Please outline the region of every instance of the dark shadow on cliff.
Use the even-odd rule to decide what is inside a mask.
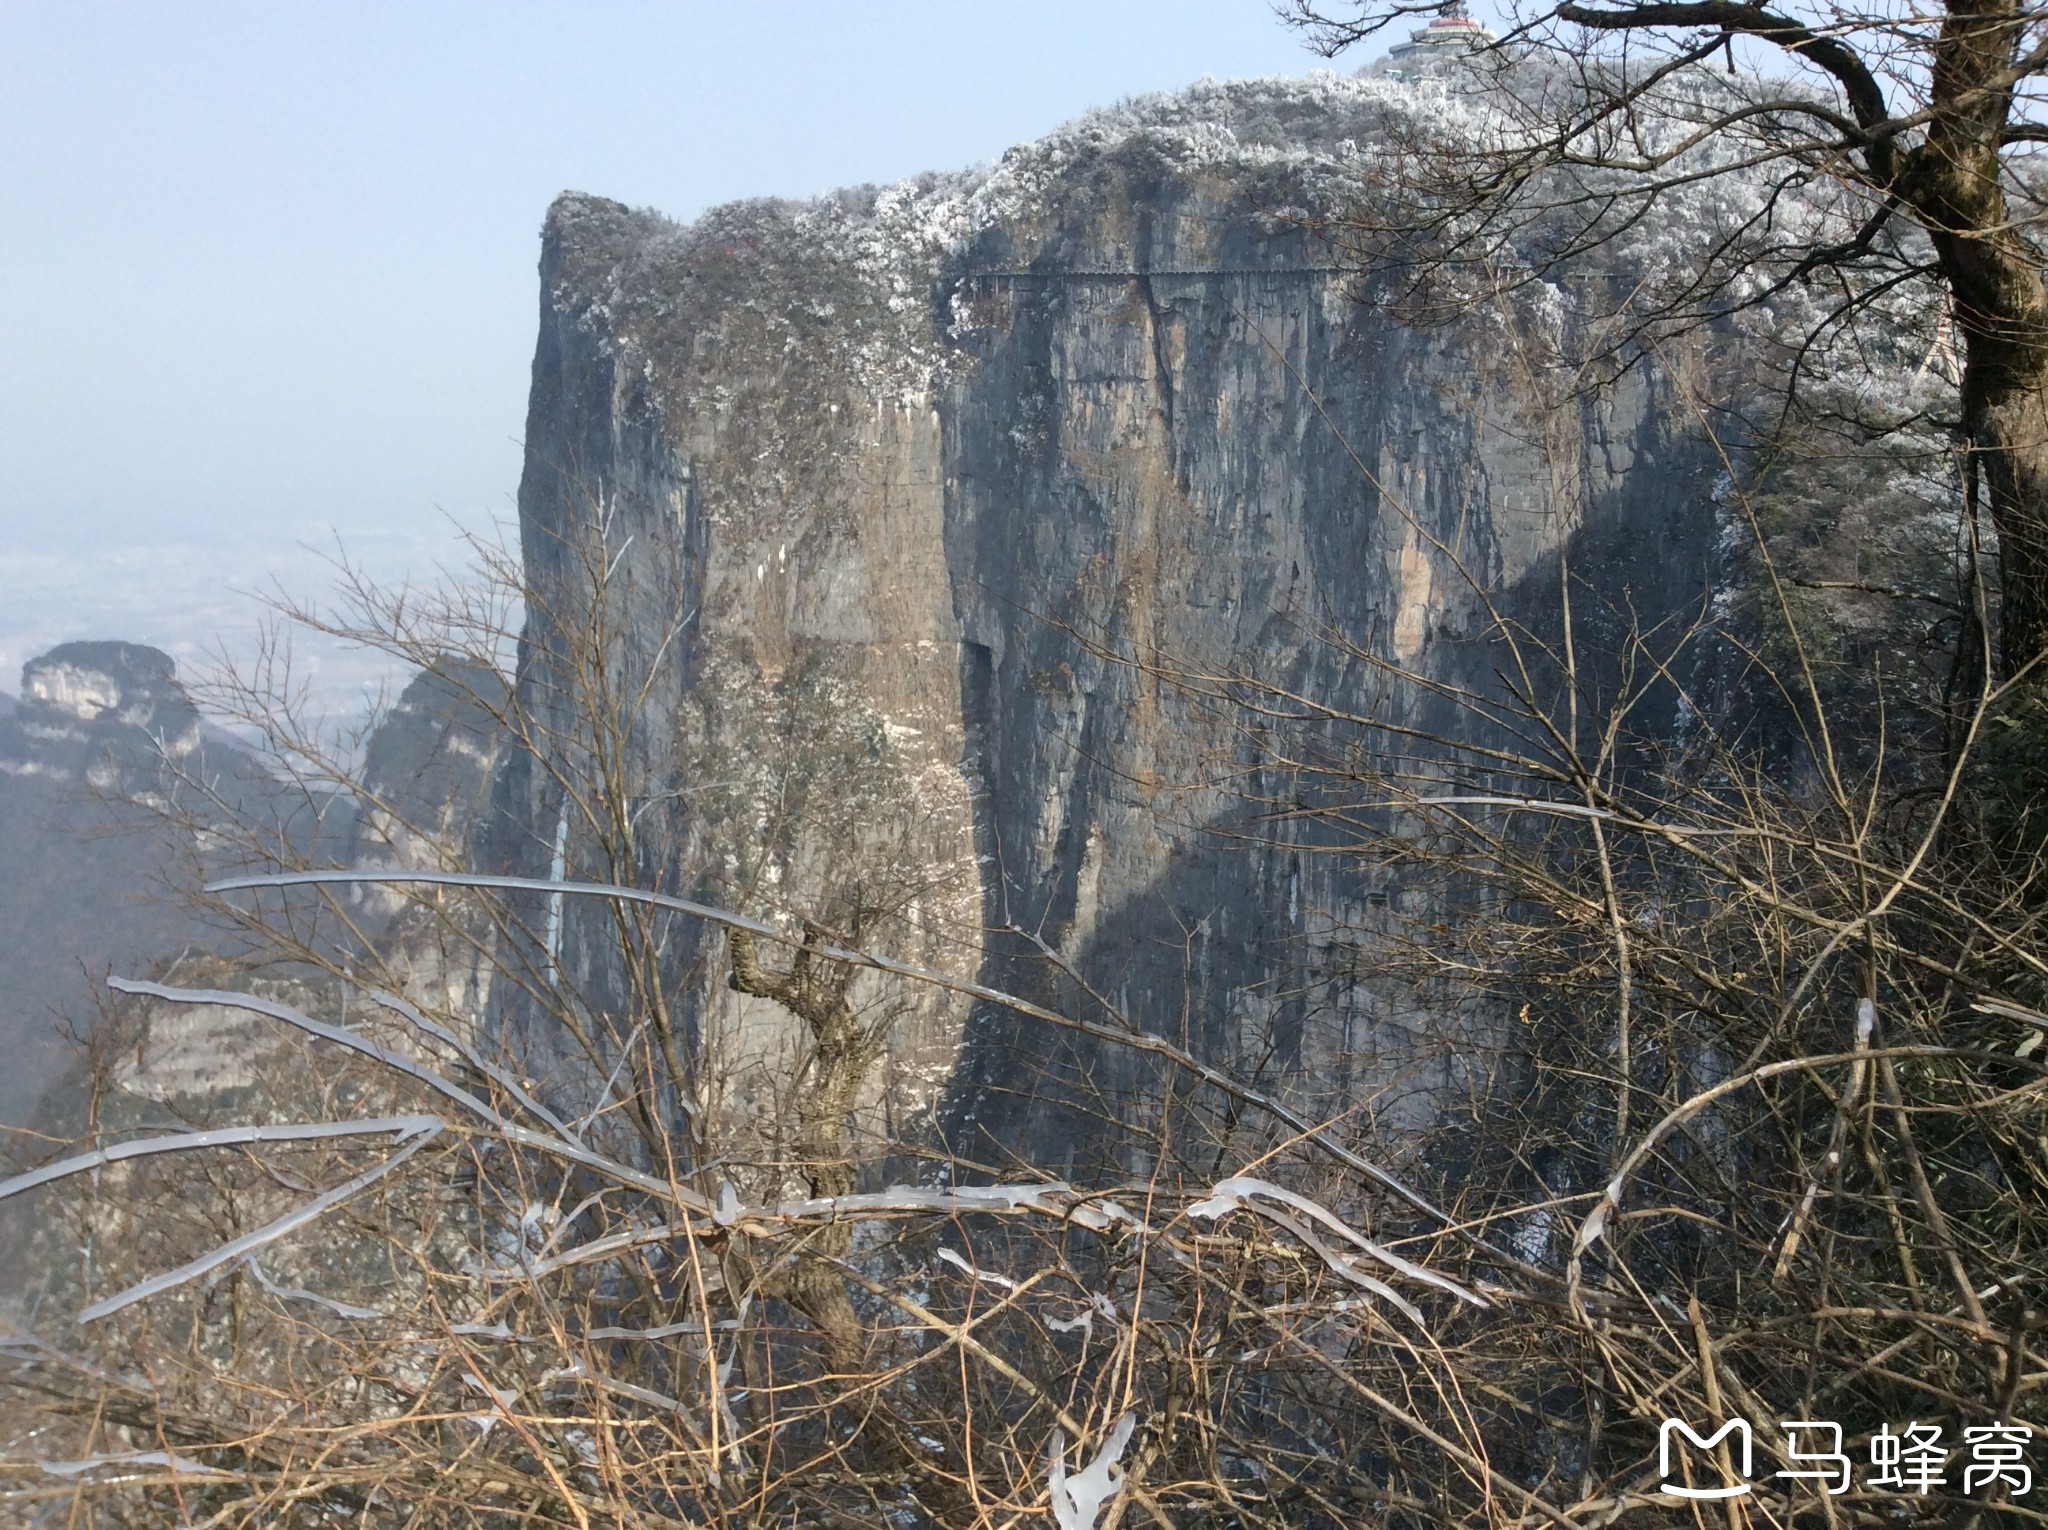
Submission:
[[[1163,679],[1109,635],[1017,613],[1036,632],[1009,644],[1044,673],[1092,678],[1050,874],[1027,881],[995,810],[1021,789],[1003,719],[1029,715],[986,646],[966,644],[961,665],[973,765],[990,786],[978,799],[988,947],[980,981],[1091,1020],[1149,1031],[1324,1120],[1351,1113],[1353,1130],[1410,1139],[1474,1083],[1467,1066],[1500,1041],[1503,996],[1450,978],[1420,982],[1382,957],[1469,921],[1481,892],[1427,862],[1386,853],[1393,814],[1368,808],[1357,764],[1440,778],[1446,791],[1481,777],[1492,755],[1542,747],[1543,727],[1571,728],[1561,656],[1567,583],[1580,727],[1597,727],[1627,700],[1626,771],[1645,778],[1675,767],[1705,702],[1724,741],[1790,762],[1781,697],[1754,677],[1713,617],[1731,577],[1709,488],[1720,461],[1705,440],[1675,442],[1687,459],[1656,475],[1700,490],[1649,517],[1621,489],[1595,503],[1578,533],[1493,597],[1488,621],[1431,630],[1409,681],[1386,659],[1386,609],[1345,577],[1357,548],[1334,534],[1318,538],[1315,578],[1336,609],[1272,619],[1295,636],[1290,670],[1241,686],[1235,757],[1218,770],[1237,798],[1195,819],[1175,816],[1176,784],[1133,780],[1112,763],[1112,722]],[[973,1012],[941,1121],[952,1150],[969,1160],[1090,1178],[1171,1171],[1222,1174],[1274,1145],[1271,1126],[1136,1052],[983,1004]],[[1088,910],[1089,810],[1110,803],[1152,814],[1170,845],[1162,871],[1117,907]],[[1274,697],[1326,698],[1349,719],[1286,718]],[[1232,704],[1226,688],[1203,687],[1210,721]],[[1520,635],[1526,676],[1511,659],[1504,629]]]

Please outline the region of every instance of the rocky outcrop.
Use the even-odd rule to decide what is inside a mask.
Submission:
[[[454,869],[462,865],[489,791],[489,780],[503,746],[500,720],[505,688],[503,678],[479,665],[451,658],[417,674],[379,719],[365,746],[343,862],[364,869],[418,868]],[[403,888],[369,885],[353,895],[356,906],[378,929],[408,904]]]
[[[1723,457],[1699,429],[1699,398],[1730,387],[1704,346],[1676,340],[1593,395],[1560,390],[1571,306],[1554,285],[1416,329],[1377,291],[1343,277],[1312,233],[1317,217],[1371,192],[1377,142],[1451,105],[1398,80],[1321,78],[1204,87],[1088,119],[981,172],[850,192],[814,204],[738,203],[684,227],[589,196],[565,195],[548,214],[520,523],[529,579],[565,611],[603,567],[620,622],[613,652],[638,689],[629,766],[653,816],[642,876],[790,919],[829,905],[838,884],[876,873],[919,891],[893,934],[898,954],[1030,994],[1052,989],[1047,955],[1131,1021],[1296,1090],[1424,1113],[1444,1049],[1417,1045],[1418,1003],[1345,959],[1397,913],[1419,914],[1443,891],[1333,853],[1286,809],[1310,790],[1252,713],[1204,703],[1164,674],[1256,678],[1394,728],[1485,743],[1451,693],[1498,686],[1487,608],[1554,627],[1560,553],[1643,626],[1729,608]],[[875,1112],[943,1111],[985,1162],[1013,1149],[1057,1171],[1081,1142],[1061,1101],[1107,1110],[1137,1078],[1132,1060],[933,993],[905,991]],[[768,1090],[793,1042],[785,1018],[725,988],[715,934],[679,927],[676,985],[722,1067]],[[588,860],[544,773],[516,760],[501,782],[501,861],[533,875]],[[574,688],[564,633],[541,614],[530,623],[519,684],[542,702]],[[583,982],[605,988],[605,918],[571,907],[550,937]],[[1647,222],[1607,252],[1632,278],[1685,259],[1686,229]],[[808,797],[788,821],[774,819],[794,759]],[[1585,613],[1589,653],[1606,617]]]
[[[417,674],[379,719],[366,744],[341,862],[355,869],[465,869],[504,746],[505,678],[475,661],[445,655]],[[480,1015],[489,1004],[493,941],[485,923],[441,893],[413,886],[366,884],[345,893],[353,912],[350,938],[371,944],[393,981],[416,999],[460,1015]]]
[[[138,799],[166,800],[170,777],[202,751],[200,716],[176,678],[172,659],[154,648],[117,642],[77,642],[56,648],[24,665],[20,700],[0,718],[0,878],[0,1042],[11,1062],[0,1076],[0,1123],[19,1124],[68,1057],[63,1018],[84,1029],[91,1022],[91,985],[112,966],[130,967],[169,957],[210,935],[173,897],[167,881],[190,853]]]
[[[175,664],[168,655],[152,647],[118,642],[72,642],[55,648],[24,665],[20,702],[0,718],[0,771],[11,776],[86,783],[111,788],[152,775],[165,759],[182,759],[200,745],[200,714],[175,678]]]
[[[78,1094],[60,1082],[73,1056],[66,1032],[86,1033],[97,1018],[96,987],[108,972],[144,977],[177,957],[195,957],[231,974],[250,937],[202,917],[190,897],[202,869],[281,847],[294,861],[369,867],[463,865],[502,742],[493,706],[502,700],[504,681],[486,669],[452,660],[416,677],[368,735],[358,792],[334,793],[325,782],[293,783],[273,774],[232,737],[208,725],[177,678],[171,657],[153,648],[118,642],[77,642],[55,648],[24,666],[20,701],[0,714],[0,856],[10,871],[0,890],[0,1035],[15,1063],[0,1079],[0,1123],[21,1124],[32,1116],[58,1134],[76,1128]],[[486,1003],[489,942],[451,936],[437,907],[367,887],[354,900],[347,938],[368,937],[391,972],[406,975],[419,995],[472,1014]],[[227,1098],[247,1083],[252,1035],[269,1034],[264,1023],[171,1007],[158,1025],[142,1019],[135,1063],[120,1085],[151,1098]]]

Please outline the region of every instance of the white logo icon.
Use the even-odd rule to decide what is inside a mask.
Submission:
[[[1682,1435],[1689,1444],[1701,1452],[1711,1452],[1732,1434],[1738,1438],[1740,1448],[1739,1475],[1746,1478],[1753,1473],[1753,1442],[1749,1422],[1741,1417],[1729,1420],[1710,1436],[1703,1437],[1684,1421],[1674,1418],[1662,1420],[1659,1435],[1659,1475],[1669,1480],[1673,1470],[1672,1443],[1673,1435]],[[1659,1486],[1663,1494],[1690,1499],[1729,1499],[1749,1494],[1752,1486],[1747,1482],[1714,1488],[1696,1488],[1666,1481]]]

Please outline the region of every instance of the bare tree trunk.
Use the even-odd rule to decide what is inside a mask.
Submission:
[[[1999,541],[2002,593],[1999,654],[2001,672],[2009,677],[2037,658],[2048,644],[2048,294],[2038,253],[2020,232],[2004,192],[2002,154],[2013,110],[2014,64],[2026,27],[2018,0],[1950,0],[1933,52],[1932,109],[1926,141],[1905,157],[1896,189],[1932,237],[1966,343],[1962,431],[1973,474],[1983,486]]]
[[[763,970],[752,933],[731,929],[729,986],[746,994],[773,999],[805,1023],[811,1047],[796,1078],[796,1150],[799,1168],[814,1198],[850,1195],[858,1186],[849,1120],[860,1090],[881,1051],[880,1037],[855,1013],[848,994],[857,970],[846,963],[817,962],[811,947],[824,939],[825,931],[806,920],[806,946],[799,949],[787,976]],[[892,1468],[916,1470],[939,1502],[955,1502],[954,1490],[943,1478],[931,1478],[932,1462],[914,1448],[904,1425],[880,1391],[871,1389],[857,1403],[852,1395],[867,1371],[867,1332],[851,1300],[841,1263],[852,1251],[852,1222],[836,1219],[823,1224],[788,1265],[760,1283],[762,1293],[788,1302],[820,1333],[828,1365],[878,1461]],[[849,934],[857,944],[863,922],[857,908]]]
[[[1979,351],[1992,348],[1973,339],[1965,372],[1964,435],[1982,482],[1999,542],[2002,601],[1999,625],[2001,673],[2009,677],[2040,656],[2048,645],[2048,369],[2037,361],[2018,372],[2006,364],[1986,365],[1977,360]]]
[[[754,936],[736,929],[731,932],[730,986],[741,992],[774,1000],[805,1023],[811,1046],[795,1091],[797,1115],[795,1145],[800,1170],[814,1198],[850,1195],[857,1182],[847,1120],[878,1050],[847,998],[855,969],[843,964],[817,964],[808,948],[800,949],[789,975],[773,974],[760,967]],[[808,1253],[798,1255],[791,1267],[763,1285],[766,1292],[789,1302],[820,1331],[833,1369],[843,1375],[858,1375],[865,1361],[865,1334],[835,1263],[851,1250],[851,1224],[833,1221],[819,1230]],[[806,923],[806,940],[820,940],[821,931]]]

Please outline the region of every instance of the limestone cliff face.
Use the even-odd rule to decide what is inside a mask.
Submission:
[[[649,815],[640,877],[788,916],[823,908],[851,878],[886,881],[901,894],[883,943],[909,958],[1035,993],[1048,987],[1042,945],[1143,1026],[1306,1091],[1355,1092],[1399,1066],[1409,1000],[1333,970],[1331,946],[1430,893],[1322,853],[1271,809],[1296,789],[1248,715],[1198,703],[1155,671],[1258,678],[1382,721],[1455,733],[1472,725],[1425,687],[1388,681],[1387,661],[1449,684],[1488,686],[1496,663],[1476,589],[1527,615],[1555,601],[1559,547],[1626,588],[1645,622],[1699,605],[1716,581],[1715,456],[1654,365],[1628,375],[1598,403],[1538,411],[1554,316],[1531,304],[1418,331],[1336,275],[1301,219],[1358,192],[1389,117],[1426,108],[1396,83],[1325,79],[1204,88],[1087,120],[991,169],[808,203],[728,206],[686,228],[588,196],[564,196],[549,213],[521,515],[527,573],[544,598],[529,629],[519,682],[537,703],[570,691],[572,594],[607,580],[613,651],[645,682],[626,753]],[[1122,1087],[1129,1062],[931,993],[877,993],[901,1006],[876,1110],[932,1109],[1056,1167],[1075,1139],[1037,1095]],[[678,928],[676,972],[705,1045],[737,1070],[733,1104],[774,1087],[785,1022],[723,987],[714,935]],[[501,858],[532,873],[590,862],[544,771],[528,759],[501,778]],[[603,988],[600,916],[570,908],[553,929],[560,961]]]

